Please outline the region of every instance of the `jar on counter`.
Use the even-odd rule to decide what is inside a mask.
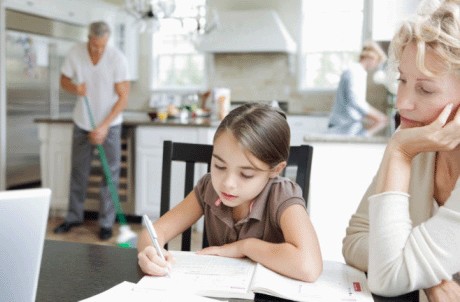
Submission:
[[[214,116],[219,120],[223,120],[230,110],[230,89],[228,88],[214,88],[213,90],[212,97],[214,108]]]

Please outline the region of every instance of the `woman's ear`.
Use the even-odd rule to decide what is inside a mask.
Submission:
[[[283,161],[276,165],[272,170],[270,174],[270,178],[273,178],[279,175],[286,166],[287,165],[286,161]]]

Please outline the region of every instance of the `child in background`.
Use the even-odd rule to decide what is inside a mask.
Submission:
[[[161,247],[195,223],[200,217],[204,216],[209,246],[197,253],[239,258],[247,257],[280,274],[303,281],[312,282],[318,278],[322,270],[322,259],[317,236],[307,213],[301,189],[296,183],[279,175],[286,165],[289,153],[290,141],[290,130],[283,112],[268,105],[256,104],[246,104],[233,110],[226,116],[217,129],[214,138],[211,172],[202,177],[195,187],[182,202],[158,219],[154,224]],[[145,228],[140,235],[138,243],[138,261],[141,268],[148,275],[166,275],[174,257],[167,251],[163,252],[166,260],[161,259],[152,244]]]

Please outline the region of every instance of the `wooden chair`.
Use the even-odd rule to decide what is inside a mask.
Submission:
[[[309,191],[311,170],[313,153],[313,147],[308,145],[301,145],[299,146],[291,146],[287,164],[287,168],[292,167],[296,167],[296,176],[295,180],[298,185],[302,188],[303,196],[305,201],[305,205],[308,206]],[[284,177],[286,174],[286,169],[281,173]]]
[[[162,173],[161,196],[160,215],[164,214],[170,209],[171,195],[170,197],[171,188],[172,162],[185,162],[185,174],[184,197],[193,190],[195,181],[194,177],[196,164],[207,164],[207,172],[209,172],[212,155],[213,145],[199,144],[181,143],[169,141],[164,141],[163,148],[163,160]],[[303,196],[307,206],[308,202],[309,187],[313,150],[312,146],[304,145],[299,146],[291,146],[287,166],[290,167],[297,167],[296,174],[296,181],[303,190]],[[181,251],[191,251],[191,227],[182,233]],[[202,247],[208,246],[205,227],[203,228],[203,236]],[[285,171],[281,174],[285,176]]]

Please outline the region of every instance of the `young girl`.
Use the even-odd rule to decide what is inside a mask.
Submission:
[[[238,258],[247,257],[285,276],[309,282],[316,281],[322,270],[322,260],[319,245],[315,231],[308,216],[300,187],[295,183],[279,175],[285,166],[289,154],[290,132],[284,113],[270,106],[258,104],[247,104],[234,109],[226,116],[217,129],[214,139],[210,174],[206,174],[184,200],[154,223],[160,245],[162,246],[192,225],[204,214],[208,241],[210,246],[200,251],[200,254],[215,255]],[[148,234],[144,228],[139,238],[138,245],[138,263],[144,272],[151,275],[164,275],[168,272],[173,256],[165,250],[166,262],[160,258],[151,244]]]
[[[401,122],[399,129],[388,142],[378,173],[365,195],[356,213],[352,216],[343,245],[343,253],[347,263],[368,272],[369,287],[375,293],[387,296],[394,296],[424,288],[430,301],[460,301],[460,285],[455,280],[460,268],[460,115],[460,1],[446,0],[434,7],[434,11],[402,26],[392,42],[391,47],[400,74],[397,101]]]

